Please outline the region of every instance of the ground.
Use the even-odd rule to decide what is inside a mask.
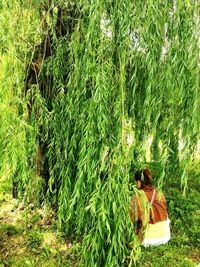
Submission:
[[[21,209],[16,199],[12,199],[9,195],[5,195],[4,199],[1,200],[0,217],[0,267],[7,266],[17,267],[46,266],[50,267],[57,266],[77,266],[74,252],[79,245],[78,243],[74,244],[63,237],[56,229],[56,225],[54,219],[54,215],[48,208],[48,213],[45,215],[45,209],[34,209],[34,207],[29,207],[28,210]]]

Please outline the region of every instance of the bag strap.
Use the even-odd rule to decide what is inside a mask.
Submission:
[[[155,197],[156,189],[154,188],[151,200],[149,204],[150,206],[151,207],[153,203]]]

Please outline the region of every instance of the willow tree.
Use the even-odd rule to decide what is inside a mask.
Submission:
[[[1,159],[0,164],[1,182],[8,180],[13,188],[13,196],[22,197],[24,191],[30,181],[30,179],[35,173],[34,167],[35,163],[35,148],[36,144],[35,140],[38,133],[36,124],[30,124],[27,109],[27,103],[28,99],[25,96],[25,82],[27,65],[31,59],[35,43],[35,31],[38,31],[39,16],[34,4],[30,1],[28,3],[21,1],[6,1],[2,0],[0,4],[0,91],[0,157]],[[40,39],[41,34],[38,34],[38,39]]]
[[[57,209],[58,225],[68,236],[81,238],[81,264],[85,266],[122,266],[130,253],[130,265],[138,258],[140,250],[137,245],[130,251],[128,243],[135,239],[128,211],[129,197],[136,190],[131,184],[131,168],[143,167],[147,162],[147,141],[152,138],[151,158],[161,170],[158,181],[161,186],[165,180],[166,172],[179,165],[182,173],[181,185],[187,186],[187,167],[194,154],[199,132],[199,104],[200,99],[199,82],[199,18],[200,6],[197,0],[173,1],[142,1],[120,0],[116,1],[104,0],[55,1],[25,2],[16,0],[11,4],[4,0],[1,9],[1,13],[7,12],[10,28],[12,24],[8,11],[8,5],[14,17],[14,10],[23,10],[20,22],[22,32],[18,31],[19,36],[23,36],[30,46],[25,46],[22,39],[12,45],[14,54],[9,49],[9,44],[5,44],[1,54],[1,65],[5,56],[9,67],[12,55],[15,67],[23,57],[24,65],[20,65],[20,70],[9,75],[6,69],[1,77],[1,88],[5,88],[1,94],[1,109],[4,107],[12,113],[11,119],[5,123],[5,114],[1,116],[2,122],[0,128],[1,134],[1,173],[5,173],[5,166],[13,171],[9,173],[21,193],[26,192],[30,200],[33,183],[37,193],[35,201],[48,201]],[[13,104],[18,113],[10,109],[10,101],[18,99]],[[11,40],[15,34],[9,31],[7,40]],[[14,83],[13,76],[20,80],[19,87]],[[33,23],[25,26],[27,17]],[[15,129],[13,136],[9,135],[11,129]],[[1,30],[1,40],[5,33]],[[30,40],[32,32],[35,40]]]

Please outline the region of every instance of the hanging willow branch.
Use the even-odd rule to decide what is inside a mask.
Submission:
[[[0,95],[0,109],[5,110],[10,119],[5,121],[5,115],[1,115],[0,134],[1,174],[5,174],[8,168],[10,177],[18,188],[19,192],[32,192],[32,184],[38,193],[35,200],[40,199],[47,201],[56,208],[60,228],[69,236],[75,236],[82,239],[81,254],[81,265],[86,266],[123,266],[130,254],[130,265],[138,259],[140,250],[137,244],[131,252],[128,245],[132,240],[137,243],[129,216],[128,209],[130,195],[136,190],[131,184],[130,166],[143,167],[150,159],[160,171],[157,181],[162,186],[173,177],[172,173],[178,168],[181,175],[180,184],[186,188],[188,176],[187,167],[193,157],[198,139],[200,122],[199,115],[200,98],[199,81],[199,13],[200,7],[198,1],[138,1],[124,0],[112,1],[106,0],[92,1],[88,0],[72,1],[41,1],[40,5],[35,3],[30,6],[24,1],[22,7],[17,0],[10,7],[14,15],[14,8],[23,10],[19,26],[19,36],[23,34],[27,17],[31,22],[26,31],[29,45],[23,45],[20,37],[11,52],[8,48],[13,40],[14,33],[10,30],[4,38],[6,25],[4,20],[3,30],[0,34],[3,45],[0,56],[3,72],[0,77],[1,90]],[[3,1],[1,12],[6,12],[8,1]],[[10,61],[14,62],[13,71],[7,72]],[[6,19],[10,29],[13,21]]]

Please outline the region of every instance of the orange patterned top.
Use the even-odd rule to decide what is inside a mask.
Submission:
[[[156,189],[156,191],[153,202],[152,201],[152,206],[150,209],[150,213],[149,210],[148,203],[150,203],[152,198],[153,192],[155,187],[151,185],[147,185],[149,186],[146,186],[142,189],[140,191],[141,194],[137,194],[133,196],[132,195],[129,211],[133,224],[134,224],[138,221],[141,221],[143,225],[146,225],[147,223],[154,224],[158,222],[167,220],[168,215],[167,213],[167,209],[166,200],[164,194]]]

